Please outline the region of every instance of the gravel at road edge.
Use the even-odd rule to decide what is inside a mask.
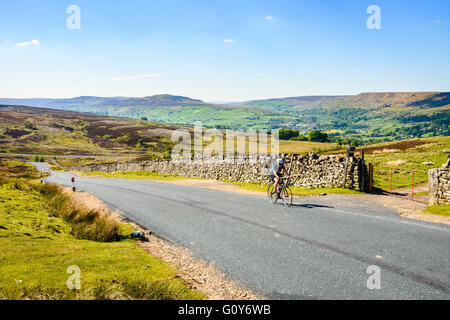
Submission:
[[[263,299],[263,297],[245,288],[231,279],[229,279],[215,267],[194,256],[188,249],[179,246],[163,239],[151,233],[151,231],[140,226],[126,218],[119,212],[113,211],[101,200],[89,193],[83,192],[79,192],[73,193],[70,188],[64,188],[67,193],[71,195],[74,201],[86,207],[104,212],[114,216],[120,223],[130,223],[138,230],[142,231],[148,240],[135,242],[147,252],[174,266],[180,272],[176,275],[184,280],[194,289],[203,293],[211,300],[258,300]]]

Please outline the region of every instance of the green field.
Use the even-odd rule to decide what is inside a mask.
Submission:
[[[435,137],[417,140],[411,140],[409,144],[407,142],[402,145],[398,143],[382,144],[371,146],[377,148],[365,156],[367,162],[374,164],[374,186],[381,188],[386,190],[390,188],[390,183],[388,180],[392,170],[388,167],[393,167],[392,172],[393,177],[392,188],[397,189],[410,188],[412,180],[412,171],[402,169],[409,169],[418,170],[414,172],[414,184],[420,185],[428,182],[428,170],[433,168],[440,167],[447,161],[447,157],[450,153],[450,137]]]
[[[390,189],[390,184],[389,180],[392,167],[392,173],[393,179],[392,188],[396,189],[411,188],[412,174],[411,170],[416,170],[414,173],[414,179],[415,185],[421,185],[427,183],[428,179],[428,170],[433,168],[440,167],[447,161],[447,156],[450,155],[450,137],[434,137],[428,138],[405,140],[368,145],[356,148],[355,156],[361,157],[361,149],[365,149],[365,159],[367,164],[370,163],[374,165],[374,186],[381,189],[386,190]],[[327,152],[324,154],[336,154],[345,155],[344,150]]]

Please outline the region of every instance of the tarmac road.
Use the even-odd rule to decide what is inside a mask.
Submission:
[[[161,237],[188,248],[201,258],[213,264],[233,279],[269,298],[278,299],[450,299],[450,226],[399,218],[395,211],[371,202],[363,203],[348,196],[306,197],[294,200],[294,205],[289,209],[280,204],[273,205],[263,197],[190,187],[154,181],[76,177],[77,190],[89,192],[101,199],[112,208],[120,210],[127,217],[148,228]],[[71,187],[71,174],[63,172],[53,172],[47,181]],[[379,273],[380,289],[368,289],[367,282],[378,284],[374,278]],[[48,170],[45,164],[37,163],[39,170]]]

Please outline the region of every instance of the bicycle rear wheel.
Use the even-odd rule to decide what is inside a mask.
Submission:
[[[277,202],[278,198],[276,194],[275,192],[274,194],[274,190],[273,185],[269,185],[267,192],[267,194],[269,201],[273,204],[275,204]]]
[[[284,205],[288,207],[289,207],[292,205],[293,199],[292,192],[290,188],[288,187],[284,187],[281,192],[281,199]]]

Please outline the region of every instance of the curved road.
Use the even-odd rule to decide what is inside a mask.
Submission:
[[[92,193],[111,207],[120,210],[127,217],[148,228],[160,236],[190,249],[201,258],[213,264],[232,278],[267,297],[277,299],[450,299],[450,226],[433,224],[398,217],[395,211],[373,203],[363,203],[358,199],[356,203],[348,196],[307,197],[295,200],[292,208],[271,204],[263,197],[176,185],[167,183],[137,180],[84,178],[77,177],[77,189]],[[53,171],[47,181],[69,186],[72,174]],[[378,284],[374,277],[380,275],[380,289],[368,289],[367,282]],[[378,267],[379,273],[373,274],[370,265]],[[35,164],[41,170],[48,170],[45,164]]]

